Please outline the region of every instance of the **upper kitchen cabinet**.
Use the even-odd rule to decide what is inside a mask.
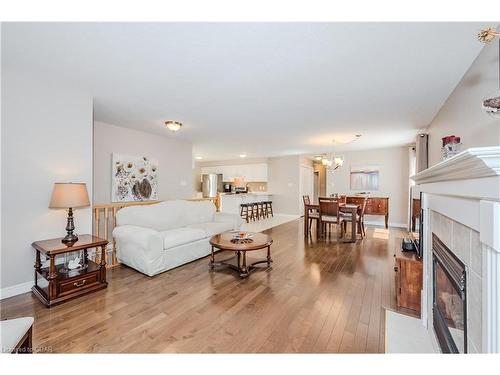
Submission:
[[[268,182],[268,167],[266,163],[260,163],[258,164],[248,164],[243,166],[245,167],[243,176],[247,182]]]
[[[201,173],[203,174],[214,173],[223,175],[223,179],[226,183],[232,181],[237,177],[243,177],[246,182],[267,182],[268,178],[268,169],[266,163],[255,163],[253,164],[238,164],[234,165],[214,166],[201,166]]]

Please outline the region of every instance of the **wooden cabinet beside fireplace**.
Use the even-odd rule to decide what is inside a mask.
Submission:
[[[385,220],[385,227],[388,228],[389,206],[389,197],[372,197],[368,197],[368,198],[365,210],[365,214],[370,215],[377,215],[384,216]],[[347,196],[347,203],[350,203],[360,205],[363,203],[364,197],[358,196]]]
[[[394,255],[395,259],[395,265],[394,269],[395,273],[396,291],[397,305],[398,307],[412,310],[420,314],[421,308],[421,293],[423,281],[423,269],[422,260],[417,257],[415,252],[403,252],[399,245]]]

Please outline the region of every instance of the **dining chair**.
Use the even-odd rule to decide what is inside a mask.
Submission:
[[[304,213],[307,209],[308,214],[308,218],[309,222],[308,223],[308,230],[311,231],[312,224],[313,220],[319,220],[319,214],[316,209],[311,209],[309,206],[312,204],[308,195],[304,195],[303,197],[304,207]]]
[[[342,218],[340,214],[339,207],[339,201],[335,199],[327,198],[319,198],[319,224],[321,235],[325,232],[328,225],[329,230],[332,224],[337,224],[337,225],[342,223]],[[344,230],[341,224],[341,237],[343,236]]]
[[[339,200],[339,203],[344,204],[348,203],[347,202],[347,196],[344,194],[332,193],[329,198]]]
[[[364,223],[364,218],[368,197],[364,197],[364,198],[361,204],[358,208],[356,216],[356,223],[357,231],[360,235],[361,233],[361,238],[364,238],[366,235]],[[347,230],[347,223],[352,221],[352,215],[349,213],[342,213],[341,215],[343,220],[342,224],[343,228],[343,232]]]

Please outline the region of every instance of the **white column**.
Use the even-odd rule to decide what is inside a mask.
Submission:
[[[500,278],[499,274],[500,270],[500,242],[499,238],[500,216],[500,202],[480,201],[480,239],[483,253],[482,270],[483,274],[482,311],[483,316],[482,323],[482,347],[484,353],[500,353]]]
[[[483,244],[483,291],[482,295],[483,305],[483,323],[482,327],[483,333],[483,353],[500,353],[500,280],[499,276],[500,268],[500,253],[496,250]]]

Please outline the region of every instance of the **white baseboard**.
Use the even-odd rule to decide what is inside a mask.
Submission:
[[[287,217],[296,219],[300,218],[300,215],[288,214],[276,213],[275,211],[274,215],[276,216]]]
[[[370,225],[376,226],[385,227],[385,222],[381,221],[371,221],[365,220],[365,224]],[[405,223],[401,223],[389,222],[388,225],[390,227],[396,227],[403,228],[407,228],[407,224]]]
[[[21,294],[25,293],[30,292],[32,287],[35,283],[33,281],[29,281],[21,284],[14,285],[9,287],[3,288],[0,291],[0,300],[15,296]]]

